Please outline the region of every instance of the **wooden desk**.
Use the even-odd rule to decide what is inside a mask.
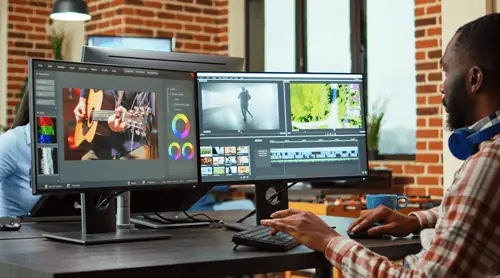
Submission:
[[[239,246],[238,251],[233,251],[232,232],[218,228],[180,228],[169,230],[174,236],[167,240],[86,246],[48,241],[42,238],[0,240],[0,278],[47,277],[61,278],[72,277],[124,277],[223,277],[249,274],[270,273],[313,268],[326,275],[317,277],[331,277],[332,268],[322,254],[314,252],[304,246],[300,246],[287,252],[264,252]],[[407,255],[417,253],[421,247],[418,239],[400,239],[396,240],[360,240],[360,243],[374,251],[391,259],[400,259]],[[339,232],[345,235],[345,229],[354,219],[325,216],[321,217],[331,225],[336,225]],[[37,224],[25,224],[24,230],[35,231],[31,236],[36,235],[38,230]],[[241,217],[241,212],[225,212],[235,219]]]

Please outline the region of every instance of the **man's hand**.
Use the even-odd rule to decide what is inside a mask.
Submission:
[[[86,99],[81,97],[77,105],[73,111],[77,122],[81,122],[87,117],[86,104]]]
[[[410,233],[419,231],[420,225],[418,218],[415,216],[408,216],[383,206],[380,206],[374,209],[362,211],[361,216],[350,225],[347,231],[357,232],[365,230],[368,227],[382,220],[384,224],[379,226],[374,227],[368,230],[368,235],[373,235],[386,234],[398,237],[404,237],[409,235]]]
[[[125,123],[122,122],[121,118],[123,113],[126,113],[127,111],[124,107],[120,106],[115,109],[115,115],[109,117],[108,120],[108,125],[110,129],[114,132],[120,132],[124,130],[127,127]]]
[[[273,213],[271,216],[272,220],[262,220],[260,224],[267,226],[272,227],[272,232],[273,234],[280,231],[288,234],[304,245],[316,251],[324,253],[330,241],[335,237],[340,236],[338,233],[317,216],[310,212],[301,211],[292,209],[288,209]]]

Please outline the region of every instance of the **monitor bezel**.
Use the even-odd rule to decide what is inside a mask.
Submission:
[[[334,176],[326,177],[304,178],[282,179],[250,179],[234,181],[203,181],[203,178],[201,174],[201,153],[200,156],[200,183],[204,185],[209,185],[213,186],[222,184],[231,185],[268,183],[298,182],[344,180],[367,179],[369,175],[368,145],[365,144],[366,163],[365,164],[367,172],[368,173],[354,176]],[[362,98],[363,103],[362,107],[365,118],[364,121],[363,130],[367,135],[367,128],[366,119],[367,107],[365,95],[364,87],[365,83],[365,75],[362,73],[344,73],[322,72],[305,72],[307,73],[299,72],[270,72],[256,71],[248,72],[226,71],[197,71],[195,74],[195,83],[196,93],[198,97],[197,103],[198,109],[200,109],[201,101],[200,103],[198,75],[206,73],[227,74],[271,74],[282,75],[284,74],[299,75],[360,75],[361,77]],[[197,122],[199,126],[199,142],[201,142],[201,124],[198,117]],[[199,147],[201,150],[201,144],[199,143]],[[200,115],[200,110],[197,115]]]
[[[197,181],[192,183],[174,184],[156,184],[144,186],[116,186],[89,188],[39,189],[37,176],[38,162],[36,158],[36,118],[34,106],[35,94],[34,87],[34,64],[38,62],[61,63],[74,65],[99,66],[122,68],[153,70],[180,73],[187,73],[193,78],[193,86],[195,98],[194,103],[196,121],[195,128],[196,135],[199,135],[198,112],[199,110],[196,83],[194,80],[196,73],[191,71],[169,70],[154,68],[131,66],[97,63],[65,61],[44,59],[34,58],[30,58],[28,65],[28,74],[29,80],[28,84],[29,102],[29,111],[31,150],[31,156],[32,158],[30,172],[32,192],[33,195],[39,195],[59,193],[83,193],[92,192],[115,191],[145,191],[162,189],[167,190],[179,188],[183,189],[187,187],[194,188],[200,187],[201,177],[201,171],[199,147],[200,141],[199,136],[195,139],[198,146],[196,157],[197,173]]]

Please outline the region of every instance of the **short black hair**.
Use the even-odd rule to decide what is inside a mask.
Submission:
[[[496,73],[498,73],[500,69],[500,13],[492,13],[476,19],[464,25],[457,30],[454,48],[460,53],[465,54],[467,58],[469,58],[471,62],[476,64],[483,69],[489,71]]]

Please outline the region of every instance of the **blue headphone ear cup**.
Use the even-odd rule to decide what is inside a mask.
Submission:
[[[466,128],[461,128],[454,131],[450,136],[448,142],[449,149],[452,154],[458,159],[463,160],[467,159],[470,156],[475,153],[476,146],[469,143],[468,137],[473,134],[472,131]]]

